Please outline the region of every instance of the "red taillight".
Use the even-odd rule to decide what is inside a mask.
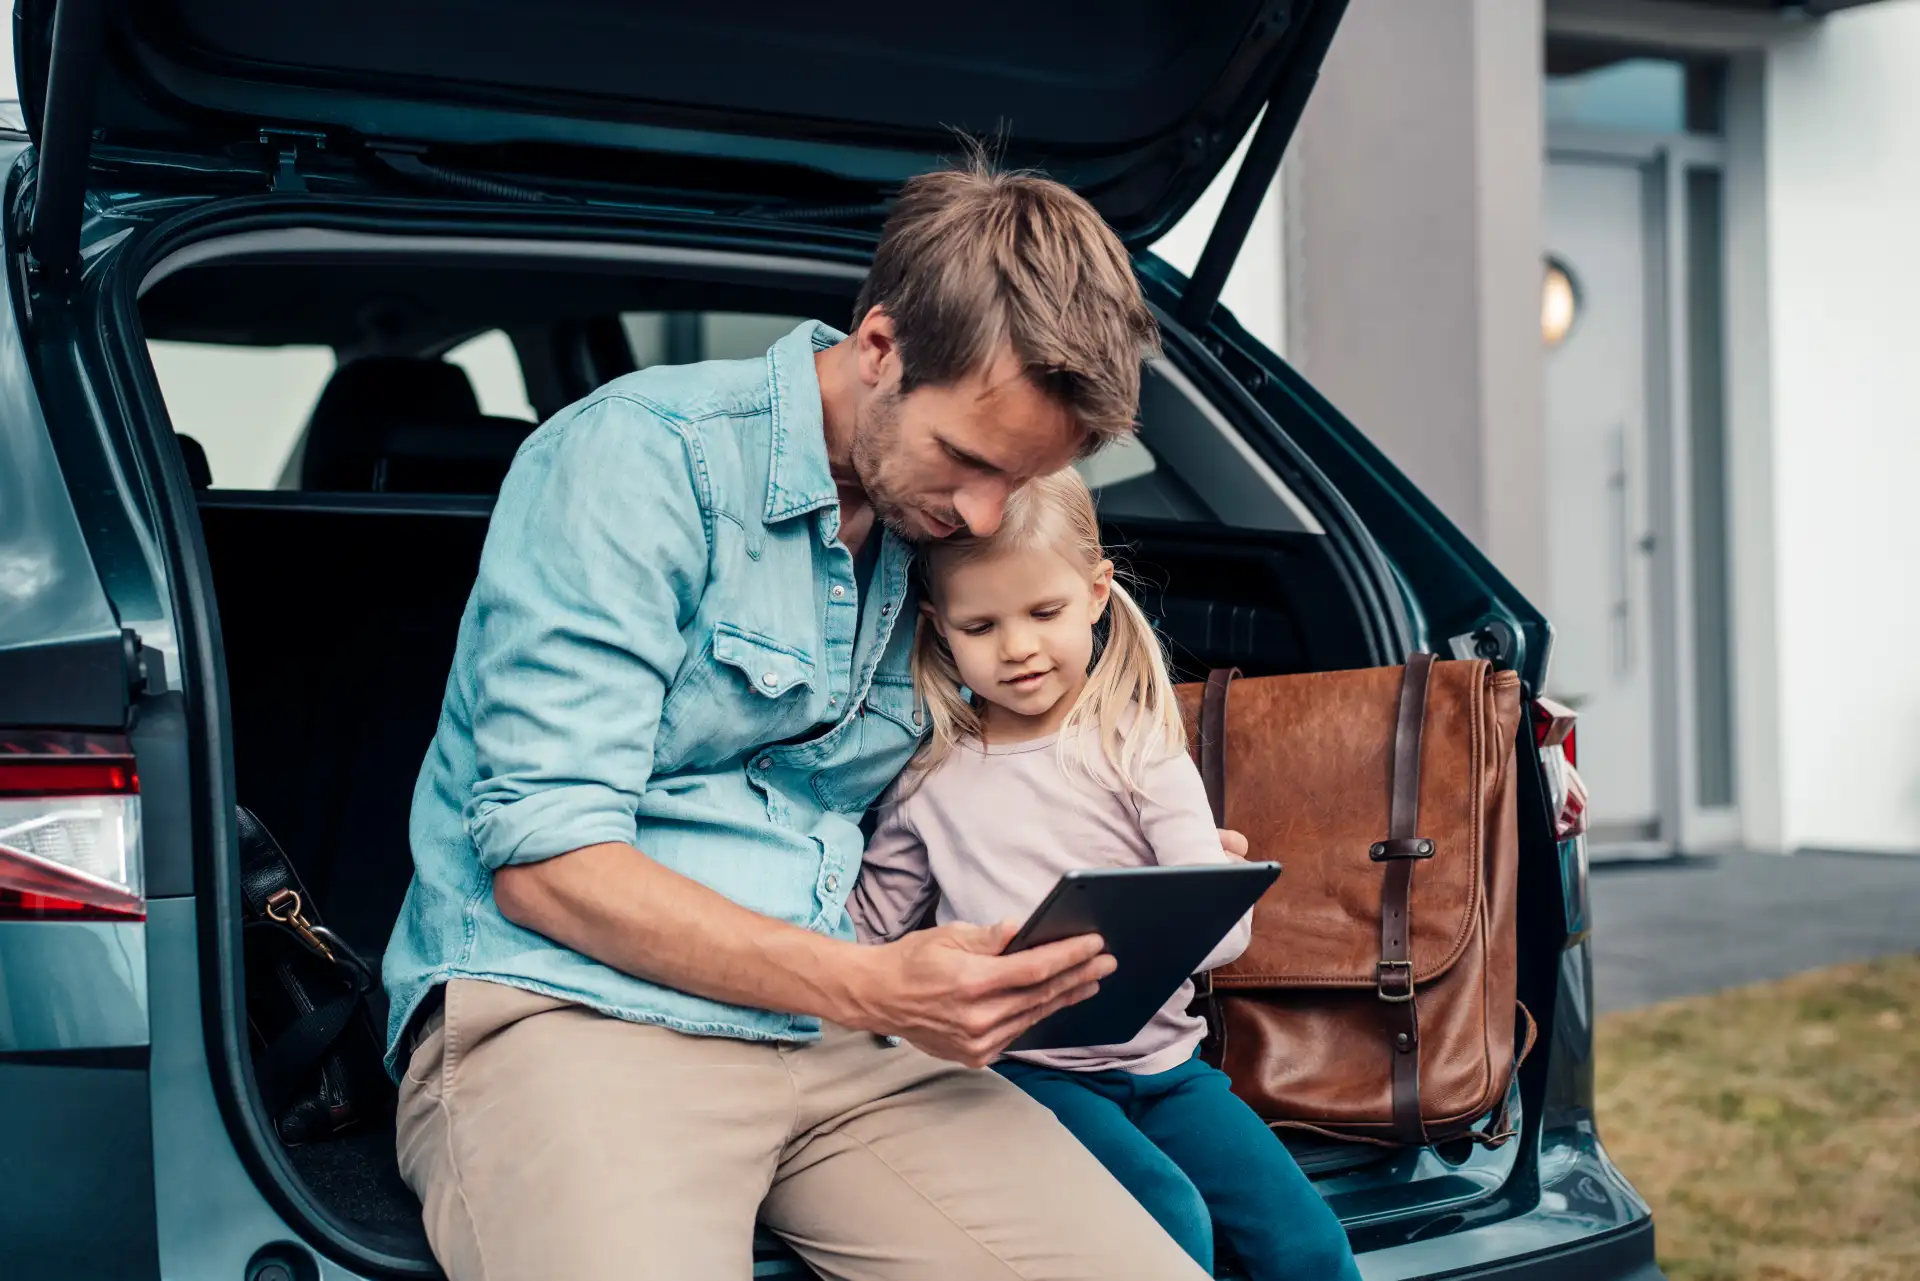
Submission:
[[[139,836],[138,781],[129,747],[124,739],[66,734],[0,737],[0,920],[49,920],[142,921],[145,916]]]
[[[98,761],[82,758],[69,762],[24,760],[14,764],[0,755],[0,797],[46,795],[138,794],[138,782],[131,761]]]
[[[1576,728],[1577,715],[1573,710],[1551,699],[1538,698],[1532,708],[1536,742],[1549,775],[1555,809],[1555,835],[1558,840],[1585,834],[1587,797],[1585,786],[1577,771]]]
[[[1573,710],[1549,698],[1542,697],[1534,700],[1533,715],[1536,744],[1542,750],[1560,746],[1570,763],[1574,761],[1573,741],[1577,717]]]

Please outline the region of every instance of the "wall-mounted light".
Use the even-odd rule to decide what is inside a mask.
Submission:
[[[1561,260],[1550,255],[1545,258],[1541,303],[1541,331],[1544,344],[1549,350],[1563,344],[1574,325],[1581,305],[1580,289],[1569,267]]]

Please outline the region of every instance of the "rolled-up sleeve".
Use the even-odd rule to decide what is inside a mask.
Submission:
[[[467,828],[486,867],[539,861],[595,844],[635,841],[635,812],[654,768],[654,752],[666,692],[685,655],[682,631],[697,605],[708,570],[708,535],[689,447],[680,427],[634,401],[608,397],[528,444],[502,487],[485,544],[474,593],[467,656],[477,777],[466,812]]]

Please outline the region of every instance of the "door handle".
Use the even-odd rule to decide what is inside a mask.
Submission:
[[[1610,612],[1613,666],[1616,677],[1625,678],[1633,670],[1631,599],[1631,523],[1628,499],[1627,430],[1624,424],[1616,424],[1611,439],[1612,465],[1608,483],[1613,530],[1611,539],[1613,596]]]

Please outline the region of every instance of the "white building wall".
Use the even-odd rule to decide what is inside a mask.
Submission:
[[[1766,106],[1776,570],[1782,842],[1788,847],[1920,851],[1920,443],[1920,72],[1920,1],[1887,0],[1831,17],[1768,56]]]

